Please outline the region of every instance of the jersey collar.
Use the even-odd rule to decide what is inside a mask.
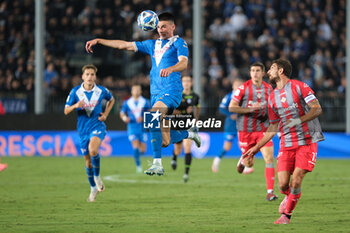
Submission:
[[[89,92],[95,91],[97,86],[95,82],[94,84],[94,87],[90,90],[86,90],[83,85],[84,83],[84,81],[81,85],[81,87],[84,91]]]

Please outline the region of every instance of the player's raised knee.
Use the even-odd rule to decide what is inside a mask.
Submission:
[[[171,139],[170,141],[170,137],[168,138],[163,137],[162,146],[162,147],[166,147],[170,145]]]
[[[94,149],[90,150],[89,149],[90,155],[91,156],[96,156],[98,154],[98,150]]]
[[[289,183],[280,183],[279,181],[279,189],[284,192],[288,190],[289,188]]]

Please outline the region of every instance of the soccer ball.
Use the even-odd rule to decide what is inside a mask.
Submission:
[[[156,29],[159,21],[158,17],[156,13],[150,10],[145,10],[139,14],[137,22],[138,22],[138,26],[144,31],[151,31]]]

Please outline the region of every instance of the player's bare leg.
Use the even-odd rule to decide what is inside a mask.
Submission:
[[[94,174],[94,178],[98,191],[101,192],[105,190],[105,187],[100,177],[100,158],[98,152],[100,146],[102,142],[100,138],[95,136],[90,139],[89,148],[89,152],[91,159],[92,166]]]
[[[134,150],[133,154],[136,166],[136,173],[141,173],[142,171],[142,169],[140,159],[141,142],[138,140],[134,140],[130,143],[132,143],[133,150]]]
[[[262,147],[261,150],[260,150],[263,156],[265,163],[265,176],[267,188],[267,193],[266,200],[269,201],[277,200],[278,198],[278,196],[274,194],[274,187],[275,175],[275,171],[273,155],[273,146],[268,146],[270,147],[264,146],[266,147]]]
[[[279,172],[278,173],[278,184],[280,192],[285,195],[285,197],[281,203],[279,207],[279,212],[282,214],[285,210],[288,199],[288,196],[290,192],[290,178],[291,176],[290,171],[281,171]]]
[[[219,170],[219,166],[221,161],[221,157],[222,158],[224,154],[223,153],[224,152],[226,152],[230,150],[232,146],[232,142],[231,141],[227,141],[225,140],[223,147],[223,152],[221,152],[222,154],[220,156],[216,156],[213,161],[212,166],[212,172],[217,173]]]
[[[284,199],[280,206],[279,211],[282,215],[279,219],[275,221],[275,224],[288,224],[290,221],[291,216],[294,209],[301,195],[301,188],[302,182],[307,172],[306,170],[296,167],[292,175],[292,178],[290,182],[290,190],[286,183],[289,182],[289,172],[284,172],[278,175],[281,176],[281,180],[280,187],[281,191],[288,193],[289,191],[288,197]]]
[[[147,143],[140,143],[140,152],[142,156],[146,151],[146,147],[147,149],[146,144]]]
[[[177,166],[177,157],[181,154],[182,148],[182,142],[178,142],[180,143],[176,143],[174,144],[173,157],[171,162],[171,166],[173,170],[176,170]]]

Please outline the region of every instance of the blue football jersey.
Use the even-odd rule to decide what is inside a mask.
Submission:
[[[81,85],[74,87],[71,91],[66,101],[66,107],[71,106],[80,101],[80,100],[84,100],[85,104],[82,108],[76,109],[78,118],[77,119],[77,129],[80,135],[87,134],[91,133],[94,128],[102,126],[106,129],[104,122],[98,120],[99,115],[102,111],[102,100],[105,99],[108,101],[112,99],[113,97],[109,90],[102,86],[95,85],[92,90],[85,90],[82,83]]]
[[[220,112],[226,116],[224,130],[226,132],[235,132],[237,131],[236,126],[236,121],[231,119],[231,115],[236,115],[238,114],[229,112],[229,105],[231,100],[232,94],[232,92],[231,92],[225,96],[220,104],[219,108]]]
[[[128,124],[128,131],[133,130],[141,130],[142,132],[142,126],[143,122],[137,123],[136,119],[140,117],[143,117],[144,112],[150,109],[151,108],[149,100],[141,96],[136,100],[132,97],[131,97],[123,103],[121,110],[122,113],[126,115],[130,118],[130,122]]]
[[[183,39],[178,36],[173,36],[172,38],[166,39],[148,40],[139,42],[135,42],[136,51],[151,55],[152,67],[150,73],[151,81],[151,85],[150,87],[152,95],[156,95],[162,93],[182,93],[183,89],[180,72],[175,72],[171,73],[168,77],[160,77],[160,70],[173,66],[179,62],[179,57],[184,57],[188,58],[188,47],[186,43]]]

